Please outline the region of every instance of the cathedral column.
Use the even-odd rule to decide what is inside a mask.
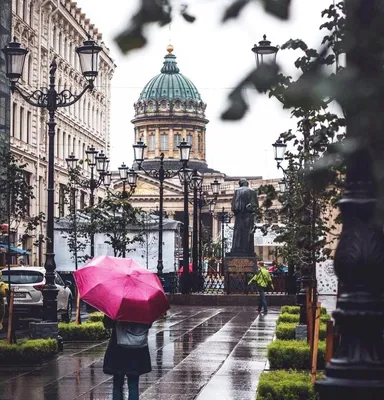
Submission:
[[[168,153],[170,158],[173,158],[174,156],[174,132],[173,127],[170,127],[168,133]]]
[[[158,126],[156,126],[155,131],[155,157],[160,157],[160,130]]]

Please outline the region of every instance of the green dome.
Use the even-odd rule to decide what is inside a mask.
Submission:
[[[192,100],[201,102],[200,94],[194,84],[187,78],[180,73],[176,61],[176,56],[173,54],[167,54],[164,59],[164,63],[160,74],[151,79],[145,86],[141,93],[138,101],[143,100],[159,100],[161,99],[174,100],[178,99],[184,101]],[[173,50],[171,46],[168,50],[169,52]]]

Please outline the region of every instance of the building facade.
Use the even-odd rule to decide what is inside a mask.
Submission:
[[[74,105],[58,109],[56,115],[55,154],[55,217],[62,217],[66,212],[66,206],[63,201],[64,192],[63,187],[67,184],[68,178],[66,158],[73,153],[78,159],[86,160],[86,149],[92,146],[109,154],[110,140],[110,109],[111,81],[115,66],[108,49],[102,41],[102,35],[81,10],[72,0],[12,0],[12,36],[30,50],[26,58],[22,77],[19,81],[19,85],[24,92],[29,93],[42,87],[49,87],[49,67],[51,62],[55,57],[57,65],[56,78],[57,91],[68,91],[79,94],[87,83],[81,72],[78,57],[75,51],[76,47],[81,45],[88,35],[102,46],[99,64],[99,74],[95,82],[95,89],[87,93]],[[11,105],[10,147],[12,152],[27,164],[26,180],[35,188],[35,196],[30,205],[30,215],[36,215],[41,211],[46,213],[48,168],[48,135],[47,122],[48,116],[46,110],[29,105],[16,91],[12,96]],[[23,235],[19,232],[15,232],[15,244],[32,251],[30,263],[43,264],[44,249],[31,245],[39,235],[45,235],[45,226],[41,225],[32,236]],[[88,202],[88,194],[86,189],[80,189],[77,196],[77,207],[80,208]],[[89,166],[84,162],[83,171],[85,177],[89,177]],[[95,196],[102,196],[102,190]]]

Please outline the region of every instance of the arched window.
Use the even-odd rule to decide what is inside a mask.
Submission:
[[[201,137],[202,136],[198,135],[197,147],[197,151],[200,152],[201,150]]]
[[[57,129],[55,136],[56,144],[55,156],[59,158],[60,158],[60,133],[61,135],[60,129]]]
[[[167,150],[168,150],[168,134],[164,132],[164,133],[161,134],[160,141],[160,150],[164,151]]]
[[[153,134],[152,133],[149,137],[149,151],[154,151],[155,149],[155,135]]]
[[[34,19],[33,21],[34,17],[33,19],[34,15],[34,11],[33,4],[31,1],[29,8],[30,6],[29,11],[29,24],[32,29],[34,25]]]
[[[23,141],[25,141],[24,134],[25,130],[24,119],[24,108],[22,107],[20,107],[20,122],[19,126],[20,128],[19,135],[19,139]]]
[[[175,133],[177,134],[174,134],[174,150],[178,150],[178,147],[181,141],[181,135],[179,133]]]
[[[188,134],[186,139],[188,144],[192,145],[191,146],[191,151],[193,148],[193,144],[192,135],[190,134]]]
[[[68,135],[67,146],[67,153],[66,157],[68,157],[71,153],[71,146],[72,144],[71,135]]]
[[[17,104],[15,103],[13,103],[12,110],[12,136],[15,137],[16,137],[17,121]]]
[[[73,139],[71,152],[76,156],[77,155],[76,148],[76,140],[74,137]]]
[[[26,142],[28,145],[31,141],[31,137],[32,119],[32,115],[30,111],[27,111],[27,115],[26,134]]]
[[[66,134],[67,133],[63,132],[62,137],[62,145],[61,143],[62,149],[62,155],[63,157],[61,158],[65,159],[67,157],[66,148],[65,149],[66,145]]]

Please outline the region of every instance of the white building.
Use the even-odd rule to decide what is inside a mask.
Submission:
[[[58,109],[56,116],[55,155],[55,217],[63,216],[66,211],[62,201],[63,187],[67,182],[68,177],[65,159],[72,153],[80,159],[86,159],[85,149],[92,146],[109,154],[110,140],[110,107],[111,81],[115,66],[108,49],[102,41],[102,36],[74,1],[68,0],[13,0],[12,9],[12,35],[29,50],[25,63],[23,76],[19,81],[20,87],[27,93],[48,86],[50,61],[55,57],[57,63],[56,82],[59,91],[67,89],[74,93],[80,93],[86,84],[80,70],[78,57],[75,51],[76,46],[82,45],[88,34],[103,47],[100,53],[99,75],[95,82],[95,90],[88,92],[74,105]],[[35,188],[35,198],[31,203],[30,215],[36,215],[41,211],[46,213],[48,168],[47,110],[29,105],[17,92],[12,97],[11,108],[11,151],[28,164],[26,178]],[[32,237],[23,238],[20,242],[20,232],[15,232],[15,243],[26,249],[32,249],[32,263],[41,264],[44,259],[44,250],[31,245],[39,234],[45,235],[46,227],[42,225]],[[88,194],[86,189],[78,191],[77,206],[81,209],[88,201]],[[84,163],[84,173],[86,177],[89,172],[89,167]],[[100,189],[95,194],[96,198],[103,195]]]

